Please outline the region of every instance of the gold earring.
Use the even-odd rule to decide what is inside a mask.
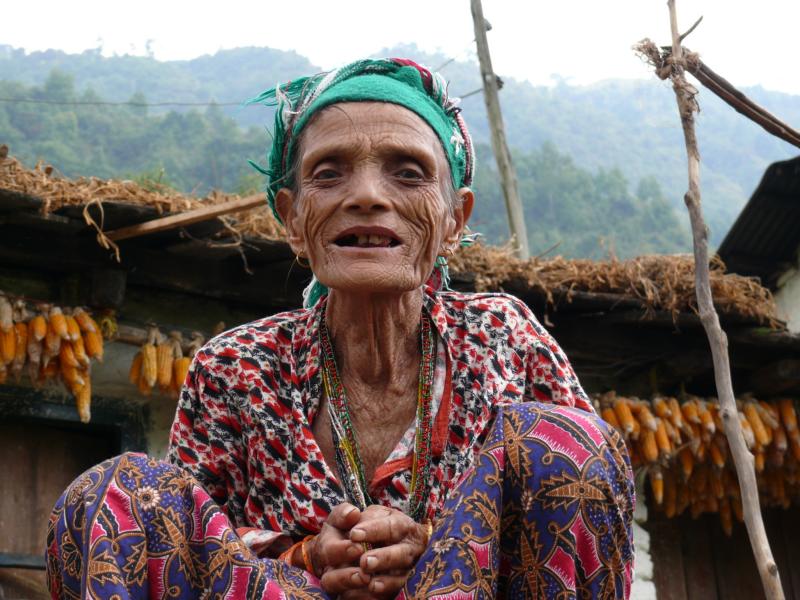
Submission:
[[[295,260],[295,262],[302,268],[310,269],[311,268],[310,263],[311,262],[306,259],[305,261],[305,265],[301,260],[306,258],[303,256],[304,250],[302,250],[296,255]]]

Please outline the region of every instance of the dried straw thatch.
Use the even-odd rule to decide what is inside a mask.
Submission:
[[[159,214],[181,212],[239,199],[237,195],[214,191],[204,198],[200,198],[184,195],[164,187],[154,190],[149,190],[130,180],[105,180],[93,177],[83,177],[72,179],[62,177],[50,166],[40,162],[32,169],[27,169],[16,159],[7,155],[7,146],[0,146],[0,188],[25,194],[39,198],[43,201],[42,212],[46,214],[55,211],[64,206],[110,202],[145,205],[155,208]],[[283,229],[274,218],[265,202],[264,207],[241,212],[223,218],[230,227],[239,234],[272,239],[283,239]]]
[[[649,255],[626,260],[609,260],[567,259],[560,257],[521,261],[512,257],[507,249],[477,245],[464,249],[450,260],[452,271],[474,273],[476,290],[495,290],[512,281],[521,282],[529,288],[541,291],[552,304],[555,292],[564,292],[567,297],[574,292],[614,294],[638,299],[649,312],[658,310],[671,312],[674,316],[682,312],[696,312],[693,257],[689,255]],[[726,273],[724,264],[716,257],[711,266],[710,278],[715,305],[723,313],[751,318],[774,327],[779,327],[774,299],[770,291],[762,286],[757,279]]]
[[[477,244],[462,250],[450,260],[452,272],[475,274],[475,286],[479,291],[496,290],[511,282],[519,282],[544,294],[552,304],[555,294],[579,292],[616,294],[639,299],[648,311],[663,310],[674,314],[696,311],[693,260],[691,256],[645,256],[629,260],[596,261],[581,259],[548,258],[519,261],[506,249]],[[119,202],[153,206],[161,213],[181,212],[233,200],[239,197],[215,192],[202,199],[183,195],[168,190],[150,191],[131,181],[102,180],[95,178],[80,178],[72,180],[58,176],[51,167],[40,164],[28,170],[12,157],[2,156],[4,147],[0,147],[0,188],[20,192],[43,199],[43,212],[51,212],[65,205],[85,205],[91,202]],[[773,326],[778,326],[774,301],[770,292],[755,279],[725,273],[723,264],[717,260],[712,266],[711,283],[716,305],[723,313],[745,316]],[[241,212],[223,218],[234,235],[283,240],[283,231],[265,203],[264,207]]]

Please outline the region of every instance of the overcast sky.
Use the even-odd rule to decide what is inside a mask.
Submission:
[[[38,0],[34,2],[8,2],[3,5],[0,42],[31,51],[54,48],[76,53],[102,44],[105,54],[145,54],[148,41],[157,59],[186,59],[238,46],[266,46],[299,52],[321,67],[330,68],[399,43],[415,43],[424,50],[439,50],[458,59],[475,57],[469,0],[398,0],[392,1],[321,0],[192,2],[181,0],[138,0],[124,3],[111,0]],[[648,77],[651,73],[630,51],[631,44],[646,36],[663,45],[669,41],[669,19],[665,0],[483,0],[484,14],[493,26],[489,40],[496,72],[539,83],[549,83],[554,72],[574,83],[588,83],[609,78]],[[684,31],[702,14],[704,21],[685,43],[700,54],[708,65],[736,85],[761,85],[766,88],[800,95],[799,43],[800,0],[678,0],[679,24]]]

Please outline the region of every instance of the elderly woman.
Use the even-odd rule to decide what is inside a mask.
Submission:
[[[87,472],[64,493],[51,518],[48,561],[53,597],[151,597],[298,598],[627,597],[630,588],[632,489],[630,466],[620,437],[596,417],[564,354],[523,303],[508,295],[447,293],[446,259],[462,242],[472,206],[473,151],[466,127],[440,76],[408,60],[362,60],[335,71],[294,81],[264,93],[258,100],[278,105],[268,170],[268,200],[286,228],[288,244],[315,274],[303,309],[261,319],[219,335],[197,354],[182,393],[172,431],[168,465],[140,455],[122,455]]]

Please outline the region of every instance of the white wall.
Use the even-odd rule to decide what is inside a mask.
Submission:
[[[641,526],[647,522],[647,508],[645,504],[645,491],[643,487],[644,478],[637,478],[636,493],[637,502],[634,514],[634,523],[633,527],[635,554],[634,567],[634,579],[631,592],[631,600],[657,600],[656,589],[653,580],[653,564],[650,552],[650,534]]]
[[[779,310],[780,316],[787,321],[789,331],[793,333],[800,333],[800,264],[782,275],[778,282],[778,289],[775,295],[775,299]]]

